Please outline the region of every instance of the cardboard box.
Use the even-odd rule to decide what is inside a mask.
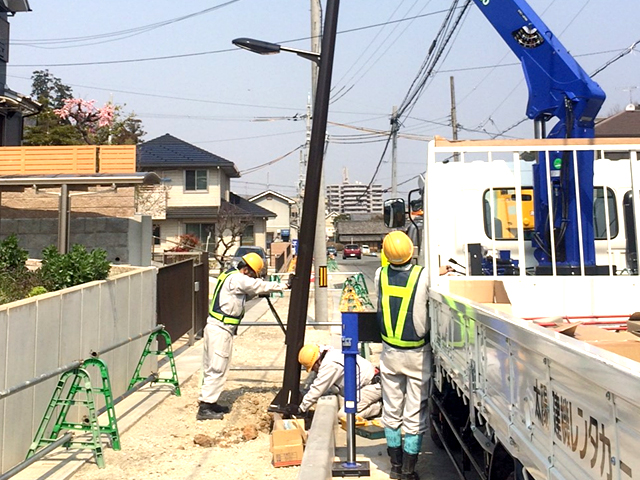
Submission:
[[[576,325],[575,329],[565,328],[567,329],[556,328],[555,330],[573,337],[577,339],[611,352],[625,357],[635,361],[640,362],[640,339],[631,333],[627,332],[616,332],[595,326],[575,324],[566,324],[569,325]]]
[[[452,278],[449,283],[449,289],[450,293],[464,297],[476,302],[486,305],[506,313],[511,313],[511,303],[504,286],[503,282],[498,280],[459,280]]]
[[[301,463],[305,444],[307,436],[304,425],[304,420],[293,420],[283,419],[281,415],[274,413],[274,424],[270,439],[270,450],[273,455],[272,464],[276,467],[300,465]]]

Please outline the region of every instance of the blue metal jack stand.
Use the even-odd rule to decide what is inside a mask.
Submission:
[[[358,386],[357,379],[358,332],[358,313],[342,313],[342,352],[344,356],[345,382],[344,395],[347,431],[347,460],[343,462],[339,461],[333,463],[332,472],[332,477],[357,477],[370,476],[370,461],[365,461],[356,462],[355,455],[356,440],[355,427],[355,417],[357,410],[357,390]]]

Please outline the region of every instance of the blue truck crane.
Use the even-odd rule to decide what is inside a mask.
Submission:
[[[473,0],[487,19],[521,62],[529,92],[526,115],[536,122],[536,136],[550,138],[593,138],[595,119],[605,99],[605,93],[580,66],[541,19],[524,0]],[[540,155],[533,172],[535,227],[534,241],[535,249],[534,255],[539,264],[537,273],[550,273],[554,246],[556,254],[556,267],[559,274],[578,273],[583,262],[587,274],[596,274],[593,217],[593,152],[579,152],[577,174],[581,191],[576,195],[575,175],[569,152],[556,152],[548,156]],[[557,118],[557,122],[546,136],[546,123]],[[548,191],[547,170],[551,178],[551,196]],[[580,206],[580,223],[578,217],[578,202]],[[551,210],[554,219],[548,221]],[[553,224],[554,235],[550,232]]]

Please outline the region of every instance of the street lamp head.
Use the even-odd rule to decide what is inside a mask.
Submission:
[[[233,44],[241,48],[263,55],[268,55],[280,53],[282,51],[294,53],[299,56],[311,61],[319,65],[320,59],[320,53],[306,51],[283,46],[269,42],[243,37],[232,40]]]
[[[233,44],[239,47],[250,51],[256,53],[263,55],[267,55],[280,53],[281,49],[280,45],[264,41],[248,38],[243,37],[232,40]]]

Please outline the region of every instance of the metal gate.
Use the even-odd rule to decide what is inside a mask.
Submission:
[[[192,344],[196,335],[201,332],[206,324],[208,300],[208,255],[204,253],[196,257],[159,268],[157,280],[157,323],[164,325],[173,342],[184,335],[189,333],[189,340]],[[163,341],[159,340],[159,347],[164,349]]]

